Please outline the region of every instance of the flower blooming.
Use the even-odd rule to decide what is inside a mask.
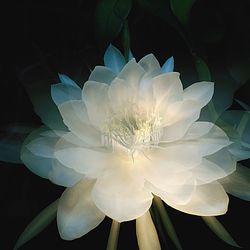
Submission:
[[[203,216],[220,215],[226,213],[228,205],[228,196],[219,180],[235,172],[236,162],[227,148],[231,143],[224,131],[211,122],[198,120],[202,109],[213,98],[214,84],[210,82],[199,82],[183,89],[179,73],[171,72],[173,67],[173,59],[169,59],[161,68],[155,57],[151,54],[144,57],[138,62],[132,58],[128,63],[116,48],[110,46],[104,56],[105,66],[97,66],[91,73],[82,90],[73,80],[64,75],[59,75],[61,83],[52,85],[52,98],[59,110],[66,129],[51,129],[44,126],[30,134],[24,143],[21,154],[22,161],[35,173],[67,188],[60,198],[57,215],[58,228],[62,238],[69,240],[80,237],[96,227],[107,216],[119,222],[137,219],[138,231],[143,230],[144,220],[152,228],[148,211],[152,203],[153,195],[159,196],[167,205],[186,213]],[[139,236],[140,241],[144,236]]]

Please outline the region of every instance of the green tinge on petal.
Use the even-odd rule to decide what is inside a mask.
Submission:
[[[204,221],[213,232],[222,240],[228,244],[235,247],[241,248],[235,241],[224,227],[215,217],[211,216],[205,216],[201,218],[204,220]]]
[[[27,242],[33,238],[42,231],[54,220],[56,216],[58,203],[59,199],[58,199],[52,203],[39,213],[31,222],[25,229],[21,235],[19,237],[14,247],[14,250],[16,250],[18,249]]]
[[[115,250],[117,249],[118,239],[119,237],[120,223],[114,220],[113,219],[111,227],[108,241],[106,250]]]
[[[154,198],[154,202],[158,210],[162,220],[163,224],[163,225],[169,236],[172,241],[178,250],[182,250],[183,249],[176,233],[172,223],[162,201],[159,197],[155,196]]]

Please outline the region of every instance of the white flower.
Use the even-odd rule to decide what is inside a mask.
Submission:
[[[228,206],[228,197],[219,181],[236,170],[236,163],[226,148],[231,142],[222,129],[209,122],[198,121],[201,109],[212,99],[214,85],[210,82],[197,82],[184,90],[178,73],[172,72],[173,60],[168,60],[162,68],[152,53],[144,57],[137,63],[133,58],[126,65],[124,58],[116,48],[109,46],[104,58],[105,66],[96,66],[81,90],[76,83],[64,75],[60,75],[61,83],[52,86],[52,97],[58,108],[68,130],[51,130],[45,126],[33,132],[26,140],[22,149],[21,157],[23,161],[33,172],[56,183],[67,187],[60,199],[57,217],[58,226],[61,237],[68,240],[80,237],[94,228],[107,216],[119,222],[136,219],[144,215],[149,218],[148,210],[152,202],[153,194],[158,196],[170,206],[190,214],[208,216],[224,214]],[[143,219],[138,219],[138,228],[143,228]],[[148,218],[146,224],[152,224]],[[153,228],[151,235],[155,235]]]

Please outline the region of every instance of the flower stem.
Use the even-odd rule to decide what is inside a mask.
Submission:
[[[217,236],[228,244],[235,247],[241,248],[235,241],[224,227],[215,217],[211,216],[202,216],[202,218],[204,221],[208,226]]]
[[[107,247],[106,249],[109,250],[115,250],[117,249],[118,237],[119,237],[120,223],[114,220],[113,219],[112,223],[109,236]]]
[[[172,223],[168,214],[161,199],[159,197],[155,196],[154,198],[154,202],[158,210],[163,223],[163,225],[168,234],[170,238],[171,239],[178,250],[182,250],[182,247],[179,240]]]

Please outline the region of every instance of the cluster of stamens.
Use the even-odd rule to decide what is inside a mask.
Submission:
[[[118,146],[122,146],[132,153],[137,150],[150,147],[159,143],[160,138],[161,134],[160,123],[160,118],[153,112],[146,112],[141,108],[139,108],[135,105],[131,107],[130,104],[128,107],[124,108],[122,112],[118,113],[111,113],[110,119],[105,125],[103,136],[103,142],[105,146],[110,147],[114,150]]]

